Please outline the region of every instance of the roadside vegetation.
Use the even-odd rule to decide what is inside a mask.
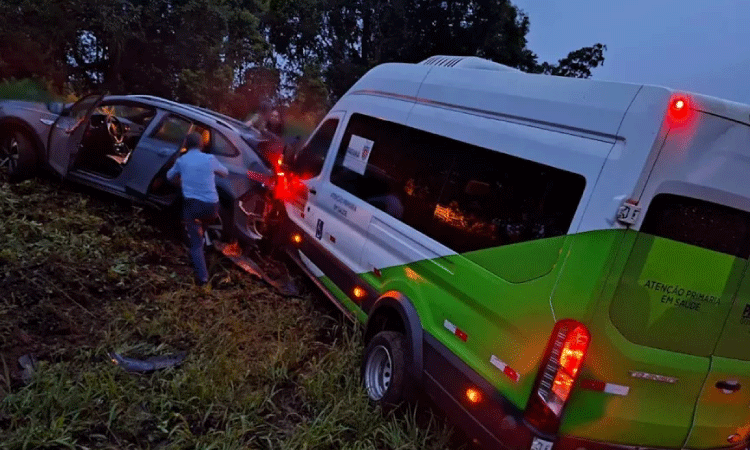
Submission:
[[[0,422],[0,449],[97,448],[420,449],[457,448],[461,438],[451,437],[451,427],[425,407],[405,408],[385,416],[369,404],[360,383],[361,336],[359,328],[345,319],[309,286],[300,298],[284,298],[213,252],[208,254],[213,279],[210,293],[193,287],[186,252],[173,232],[178,223],[165,215],[74,188],[47,178],[12,185],[0,182]],[[188,352],[183,365],[145,374],[130,374],[111,362],[110,351],[140,359],[179,351]],[[30,382],[24,383],[18,358],[33,354],[39,361]]]

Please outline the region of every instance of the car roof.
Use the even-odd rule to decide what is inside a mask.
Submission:
[[[260,137],[260,132],[256,129],[236,119],[211,110],[192,105],[180,103],[159,97],[147,95],[119,95],[117,96],[105,96],[103,100],[125,100],[134,101],[178,113],[190,119],[201,121],[214,127],[227,129],[239,134],[252,134]]]

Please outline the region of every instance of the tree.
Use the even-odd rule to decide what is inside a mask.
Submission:
[[[569,53],[566,57],[558,61],[558,65],[551,65],[546,62],[536,67],[533,71],[539,73],[562,76],[582,78],[589,78],[591,75],[591,69],[603,64],[604,58],[605,45],[598,43],[590,47],[585,47]]]
[[[269,48],[259,29],[259,16],[263,10],[262,2],[254,0],[165,0],[153,2],[148,0],[84,0],[84,13],[68,56],[72,69],[72,78],[81,90],[97,89],[115,93],[147,93],[218,109],[225,109],[233,86],[247,69],[270,56]]]
[[[435,54],[478,56],[529,72],[581,77],[590,77],[591,69],[603,63],[605,47],[601,44],[576,50],[556,64],[538,63],[537,55],[528,49],[526,37],[529,30],[529,18],[508,0],[292,0],[286,1],[276,0],[271,2],[264,24],[269,41],[288,63],[288,69],[298,72],[312,61],[321,65],[323,76],[334,98],[338,98],[360,77],[374,65],[390,61],[417,62]]]
[[[0,4],[0,79],[13,78],[30,78],[50,82],[56,91],[61,93],[68,74],[66,60],[66,53],[75,36],[77,29],[74,21],[68,21],[63,19],[78,16],[80,9],[78,3],[72,0],[3,0]]]

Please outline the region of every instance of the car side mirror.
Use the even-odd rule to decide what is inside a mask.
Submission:
[[[67,115],[68,111],[66,109],[64,104],[60,102],[50,102],[52,103],[48,103],[47,107],[50,112],[57,115]]]

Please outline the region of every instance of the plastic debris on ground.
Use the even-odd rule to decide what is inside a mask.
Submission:
[[[214,240],[213,244],[215,248],[239,267],[248,273],[261,279],[267,283],[275,289],[282,295],[290,297],[299,296],[299,288],[291,277],[283,264],[278,262],[274,263],[265,261],[265,265],[274,264],[274,267],[280,270],[282,274],[277,278],[273,278],[268,275],[267,271],[263,270],[259,264],[251,258],[244,255],[238,244],[228,244]],[[257,254],[255,258],[261,258]]]
[[[145,373],[167,368],[178,366],[183,362],[186,356],[186,352],[182,352],[170,354],[151,357],[145,360],[126,357],[114,352],[109,354],[111,360],[115,365],[119,366],[124,370],[128,372]]]

